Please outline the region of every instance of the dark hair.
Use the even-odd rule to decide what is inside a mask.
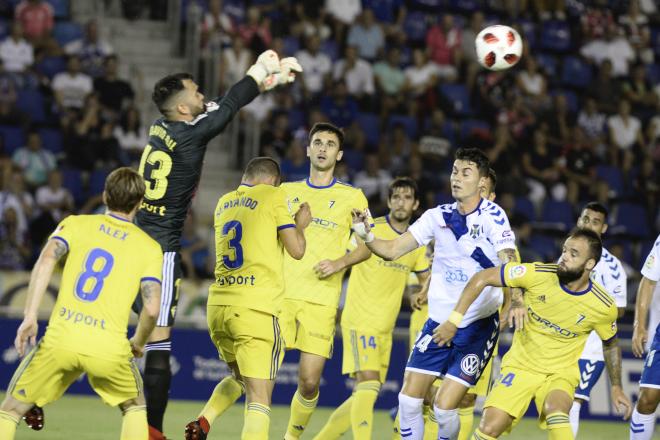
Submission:
[[[314,124],[310,131],[309,136],[310,143],[315,133],[320,132],[330,132],[336,135],[338,139],[339,143],[339,149],[341,150],[343,146],[344,138],[344,133],[342,129],[330,123],[326,122],[319,122]]]
[[[397,177],[389,184],[388,189],[388,200],[393,196],[395,190],[399,188],[409,188],[412,190],[413,194],[415,200],[419,200],[418,195],[418,186],[415,180],[409,177]]]
[[[279,164],[271,157],[261,156],[263,157],[256,157],[250,160],[245,169],[244,176],[249,179],[261,176],[272,176],[279,177],[281,173]]]
[[[477,167],[480,176],[484,177],[489,175],[490,165],[489,160],[483,151],[477,148],[459,148],[456,152],[454,158],[455,160],[459,160],[471,162],[475,163]]]
[[[183,72],[185,73],[178,73],[166,76],[156,83],[152,95],[152,99],[161,113],[166,116],[167,110],[166,105],[170,98],[184,89],[183,80],[192,80],[193,76],[191,74]]]
[[[105,200],[109,210],[124,213],[130,213],[141,201],[145,193],[146,188],[145,183],[141,175],[130,167],[121,167],[111,172],[106,179],[104,190],[105,194]]]
[[[598,234],[592,230],[581,228],[577,228],[572,230],[570,234],[567,238],[582,238],[586,240],[588,244],[590,251],[590,258],[593,258],[597,264],[600,260],[602,252],[602,242]]]
[[[602,204],[598,202],[589,202],[583,207],[583,211],[585,210],[589,210],[603,214],[603,215],[606,221],[609,213],[606,207]]]
[[[489,168],[487,177],[491,182],[492,183],[491,188],[491,192],[494,192],[496,188],[498,180],[497,175],[494,169],[493,168]]]

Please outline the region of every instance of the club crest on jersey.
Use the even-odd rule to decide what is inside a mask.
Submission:
[[[578,318],[576,322],[576,324],[578,324],[583,321],[586,317],[586,316],[582,314],[578,314]]]
[[[517,265],[512,267],[509,269],[509,278],[511,279],[520,278],[524,276],[526,272],[526,270],[525,266],[521,265]]]
[[[654,266],[655,262],[655,255],[650,254],[645,263],[645,268],[649,270]]]
[[[479,357],[475,354],[468,354],[462,358],[460,366],[461,366],[461,371],[465,374],[469,376],[473,376],[477,373],[479,366]]]
[[[540,302],[545,304],[546,302],[546,296],[544,295],[540,295],[536,298],[536,302]]]
[[[479,237],[480,231],[480,225],[472,225],[472,227],[470,231],[470,235],[473,239],[477,239]]]

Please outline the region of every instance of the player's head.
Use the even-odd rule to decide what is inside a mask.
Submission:
[[[490,201],[494,201],[496,197],[496,193],[495,193],[497,182],[497,175],[495,171],[491,168],[489,168],[487,177],[484,181],[484,185],[479,188],[480,194],[481,197]]]
[[[389,184],[388,207],[390,209],[389,216],[399,222],[406,222],[410,220],[415,210],[419,207],[418,188],[416,183],[412,178],[406,177],[398,177]]]
[[[198,91],[198,85],[193,81],[193,77],[188,73],[179,73],[165,76],[155,84],[152,95],[152,99],[161,113],[169,120],[190,120],[204,112],[204,95]]]
[[[577,221],[577,227],[590,230],[601,236],[605,233],[608,227],[607,223],[608,211],[606,207],[600,203],[596,202],[589,202],[584,207]]]
[[[127,214],[132,214],[138,209],[146,190],[145,183],[141,175],[130,167],[121,167],[111,172],[106,179],[103,195],[103,200],[109,211],[117,212]]]
[[[334,169],[336,162],[341,160],[343,153],[342,149],[344,138],[343,130],[333,124],[325,122],[317,122],[311,129],[309,135],[309,144],[307,148],[307,155],[310,159],[312,168],[321,171],[326,171]]]
[[[485,181],[488,176],[490,163],[486,155],[480,150],[476,148],[459,148],[455,154],[455,158],[450,179],[452,197],[459,201],[465,200],[475,196],[479,197],[481,187],[485,186]]]
[[[247,165],[241,181],[250,185],[261,184],[265,184],[275,186],[279,186],[280,183],[281,173],[279,165],[274,159],[265,156],[253,158]]]
[[[584,277],[589,277],[589,273],[596,265],[600,259],[602,251],[602,243],[598,234],[590,229],[585,229],[579,228],[572,231],[564,243],[561,256],[558,263],[557,276],[562,284],[566,284]]]

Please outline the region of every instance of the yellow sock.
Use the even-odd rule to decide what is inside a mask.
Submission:
[[[474,406],[464,408],[459,408],[458,412],[460,421],[460,429],[459,433],[458,440],[469,440],[472,431],[472,427],[474,419]]]
[[[338,438],[350,429],[351,425],[351,408],[353,404],[354,397],[352,395],[340,405],[330,416],[327,422],[320,432],[314,437],[314,440],[333,440]]]
[[[438,436],[439,426],[432,407],[425,406],[424,412],[429,415],[425,417],[424,434],[423,440],[437,440]]]
[[[296,390],[291,403],[291,412],[285,437],[285,440],[289,440],[298,439],[304,431],[317,405],[319,394],[317,394],[313,399],[309,400],[306,399]]]
[[[128,409],[124,412],[122,420],[122,426],[120,438],[122,440],[146,440],[149,436],[146,410],[146,406],[142,405],[143,406],[135,406]]]
[[[204,416],[209,423],[210,426],[217,417],[221,415],[228,408],[233,405],[236,401],[243,393],[243,387],[241,383],[236,380],[233,376],[227,376],[216,386],[211,396],[199,416],[200,417]]]
[[[373,417],[374,405],[381,387],[380,381],[371,380],[358,383],[355,393],[350,415],[351,419],[351,426],[354,440],[371,440],[373,424]]]
[[[557,412],[550,414],[546,417],[546,421],[548,433],[548,440],[574,440],[574,438],[568,414],[560,412]]]
[[[13,414],[0,410],[0,439],[13,440],[14,438],[16,429],[19,422],[19,419],[14,416]]]
[[[496,438],[494,437],[492,437],[483,433],[477,428],[473,434],[472,439],[473,440],[496,440]]]
[[[268,440],[270,419],[270,409],[268,406],[257,403],[249,403],[247,406],[247,410],[245,418],[244,425],[241,437],[242,440]]]

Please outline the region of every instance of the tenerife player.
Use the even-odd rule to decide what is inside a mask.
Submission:
[[[285,256],[284,272],[285,284],[285,296],[283,312],[280,321],[287,348],[300,350],[299,378],[298,386],[291,403],[291,412],[285,436],[285,440],[298,439],[305,429],[318,401],[320,380],[326,360],[331,357],[335,328],[335,322],[342,280],[345,269],[368,258],[370,252],[364,247],[358,247],[350,252],[346,252],[351,230],[351,209],[356,206],[367,211],[368,203],[362,191],[338,180],[334,176],[335,163],[342,158],[343,131],[330,123],[317,123],[310,129],[307,153],[311,163],[309,177],[302,181],[282,184],[293,208],[307,201],[314,215],[311,225],[305,232],[307,240],[307,250],[301,261]]]
[[[594,330],[589,337],[579,361],[580,373],[580,379],[574,395],[574,401],[570,411],[569,417],[574,436],[577,437],[581,405],[586,401],[589,401],[590,392],[600,377],[604,367],[603,348],[598,334]],[[591,271],[591,279],[596,281],[612,296],[617,307],[619,319],[624,314],[627,300],[627,276],[620,261],[603,247],[601,257],[598,263]],[[594,231],[600,238],[606,232],[608,211],[604,206],[596,202],[589,202],[583,209],[577,222],[577,227]]]
[[[410,272],[416,273],[422,285],[429,276],[429,264],[425,254],[425,248],[421,247],[394,261],[386,261],[375,255],[352,268],[347,290],[347,295],[341,319],[343,350],[342,372],[356,378],[355,391],[330,417],[320,433],[316,436],[316,440],[336,439],[351,428],[354,440],[371,439],[373,424],[373,410],[380,388],[386,377],[389,365],[392,342],[392,334]],[[406,232],[413,214],[419,205],[417,185],[413,179],[401,177],[390,182],[388,202],[389,214],[374,220],[374,235],[384,239],[392,239]],[[366,246],[362,242],[357,246]]]
[[[493,439],[510,430],[526,412],[531,400],[535,400],[541,427],[548,430],[548,438],[552,440],[570,440],[574,439],[568,415],[579,378],[578,359],[591,332],[595,330],[603,342],[604,357],[612,385],[611,396],[618,411],[625,407],[625,417],[629,417],[632,407],[621,387],[621,352],[617,340],[617,308],[613,298],[597,282],[590,280],[590,273],[601,258],[602,247],[599,235],[590,230],[578,229],[570,234],[564,244],[559,264],[528,263],[524,264],[511,263],[479,272],[471,278],[450,316],[434,333],[434,342],[442,346],[451,343],[457,329],[455,323],[463,320],[463,315],[487,287],[515,287],[524,289],[524,306],[514,306],[525,309],[527,318],[522,331],[515,331],[511,348],[503,358],[500,377],[486,400],[480,425],[472,437],[477,440]]]
[[[247,166],[240,187],[220,197],[215,211],[216,279],[209,289],[207,319],[210,335],[221,356],[232,369],[233,375],[223,380],[216,388],[197,420],[187,425],[185,432],[185,440],[204,440],[214,420],[241,396],[243,386],[246,393],[246,411],[242,439],[268,439],[271,396],[275,377],[284,356],[284,345],[278,321],[284,295],[283,254],[282,246],[292,258],[298,260],[304,256],[306,245],[304,230],[312,220],[308,204],[301,204],[293,222],[284,190],[280,187],[280,167],[272,158],[260,157],[251,160]]]
[[[654,434],[656,418],[655,412],[660,402],[660,325],[655,329],[655,334],[646,358],[640,384],[639,398],[633,413],[630,425],[630,440],[650,440]],[[651,303],[654,299],[654,291],[660,278],[660,236],[658,236],[641,270],[642,276],[638,289],[636,302],[634,326],[632,345],[634,355],[642,358],[648,338],[647,323],[647,316]]]
[[[203,160],[208,142],[221,132],[239,110],[257,96],[259,92],[292,80],[294,76],[291,70],[301,70],[294,59],[284,59],[280,61],[274,51],[270,50],[261,54],[254,65],[247,72],[247,76],[235,84],[224,96],[205,103],[197,85],[188,73],[180,73],[167,76],[155,83],[152,98],[163,117],[155,121],[149,129],[149,142],[142,155],[139,169],[147,184],[145,199],[137,215],[137,224],[161,245],[164,255],[162,305],[156,328],[148,344],[144,371],[150,438],[156,440],[163,438],[162,427],[164,414],[167,404],[171,379],[170,360],[170,330],[174,322],[181,275],[180,239],[184,222],[201,176]]]
[[[476,384],[491,356],[499,334],[499,320],[498,311],[502,302],[501,290],[491,289],[472,306],[460,324],[459,337],[450,347],[439,347],[431,343],[433,329],[446,320],[470,276],[484,269],[493,267],[499,262],[516,261],[515,239],[504,211],[494,203],[481,198],[480,191],[488,175],[489,165],[487,157],[479,149],[457,149],[450,179],[452,195],[457,201],[428,210],[403,234],[394,240],[376,239],[364,219],[364,214],[356,210],[354,228],[372,252],[388,260],[393,260],[435,239],[434,255],[429,293],[429,318],[415,344],[407,364],[403,387],[399,395],[400,436],[413,440],[422,439],[424,433],[423,400],[436,378],[440,376],[445,378],[434,400],[434,414],[439,426],[438,438],[456,438],[459,428],[458,406],[468,389]]]
[[[25,357],[17,369],[9,385],[6,398],[0,407],[0,439],[9,440],[14,438],[17,422],[34,405],[43,406],[60,398],[66,390],[82,373],[86,373],[91,386],[106,404],[120,407],[123,413],[121,440],[147,440],[148,432],[141,377],[132,357],[142,355],[149,334],[154,329],[160,306],[162,255],[159,244],[132,223],[145,191],[145,183],[138,173],[128,168],[119,168],[111,173],[106,180],[103,198],[108,210],[105,215],[69,216],[61,222],[46,244],[33,270],[28,288],[24,319],[17,332],[15,346],[20,356],[25,355],[28,345],[35,345],[38,327],[37,313],[56,264],[66,256],[59,292],[45,335]],[[130,308],[139,290],[144,306],[134,335],[129,341],[126,336]]]

